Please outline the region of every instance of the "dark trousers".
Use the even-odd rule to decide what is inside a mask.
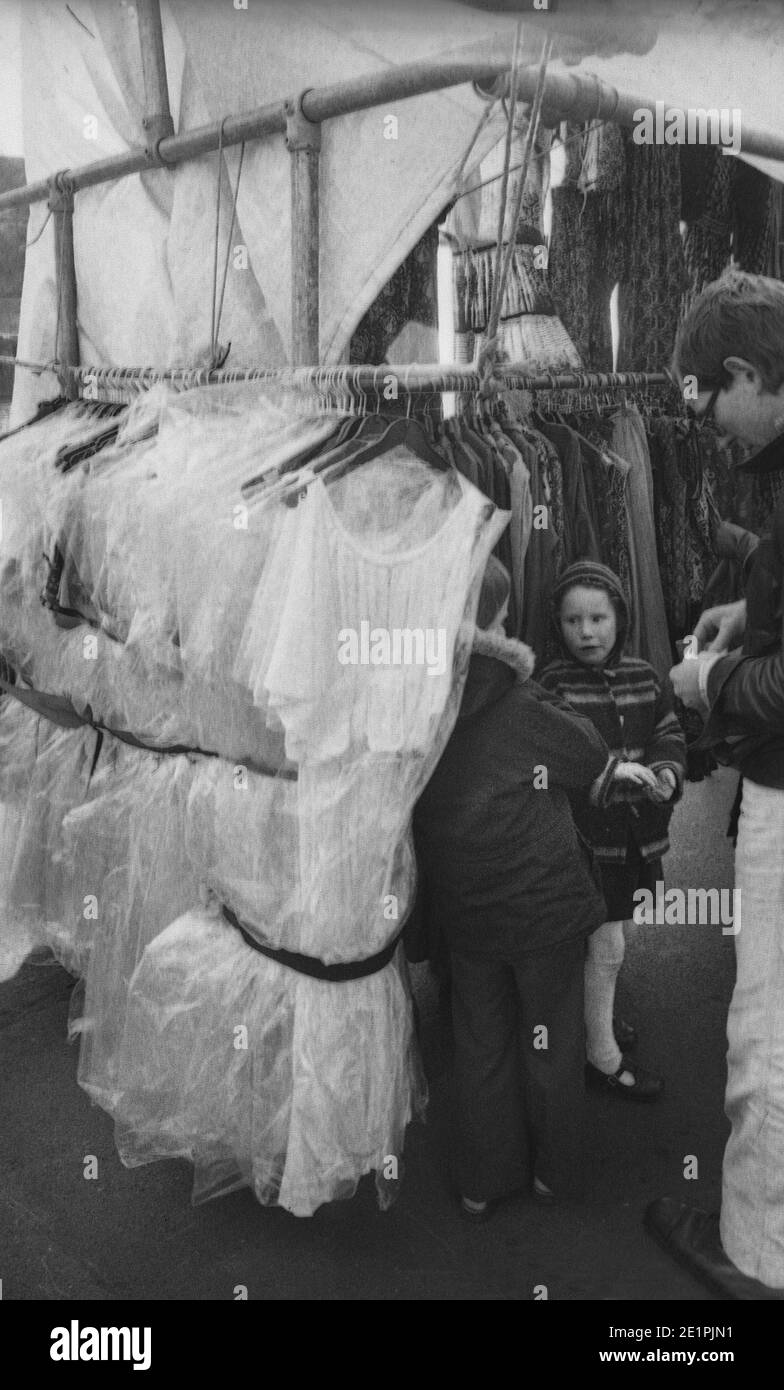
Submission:
[[[494,1199],[530,1185],[534,1173],[558,1195],[578,1196],[581,1190],[585,1052],[583,996],[585,948],[582,936],[547,951],[505,958],[451,951],[458,1149],[455,1174],[460,1193],[476,1200]]]

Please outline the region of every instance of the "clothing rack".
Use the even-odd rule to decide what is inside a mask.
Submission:
[[[292,388],[379,394],[384,399],[394,399],[394,395],[435,394],[443,392],[489,394],[511,389],[539,392],[571,390],[597,392],[627,389],[631,391],[678,386],[669,372],[570,373],[530,375],[525,363],[502,364],[489,379],[471,367],[458,364],[426,364],[342,365],[278,369],[249,367],[244,369],[117,367],[78,366],[62,362],[36,363],[0,355],[0,361],[37,373],[51,372],[66,376],[74,383],[95,388],[145,390],[162,383],[189,390],[208,385],[260,382]]]

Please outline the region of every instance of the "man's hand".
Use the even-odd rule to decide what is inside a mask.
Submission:
[[[726,652],[741,644],[745,630],[746,622],[746,600],[742,599],[736,602],[713,607],[705,611],[700,617],[692,635],[697,639],[698,648],[710,652]]]
[[[673,684],[673,690],[688,709],[698,709],[704,711],[708,709],[699,686],[699,669],[704,661],[713,663],[719,653],[710,656],[708,652],[703,652],[698,656],[686,656],[679,666],[674,666],[670,673],[670,679]]]

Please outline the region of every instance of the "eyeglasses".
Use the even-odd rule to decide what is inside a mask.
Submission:
[[[701,432],[713,418],[718,397],[723,388],[723,384],[718,384],[713,389],[705,410],[698,414],[690,404],[686,408],[687,417],[694,423],[696,431]]]

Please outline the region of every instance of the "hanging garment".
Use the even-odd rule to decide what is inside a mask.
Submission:
[[[774,181],[759,170],[740,160],[735,160],[734,196],[733,259],[741,270],[754,274],[767,274],[770,260],[775,228],[775,210]]]
[[[624,146],[620,130],[614,125],[591,125],[584,131],[572,124],[562,127],[566,158],[565,180],[552,190],[552,219],[550,241],[549,275],[555,303],[587,370],[612,372],[613,360],[610,306],[611,292],[623,273],[626,238],[622,233],[620,213],[625,174]]]
[[[303,1213],[354,1189],[362,1174],[376,1168],[384,1202],[383,1160],[401,1149],[405,1125],[422,1101],[409,992],[396,942],[413,896],[414,870],[408,827],[413,802],[448,736],[462,690],[481,575],[509,516],[452,473],[403,450],[335,477],[298,472],[288,507],[274,480],[280,463],[294,464],[326,422],[317,416],[300,424],[288,398],[250,388],[139,402],[107,449],[63,473],[53,460],[96,430],[76,408],[7,440],[0,450],[6,525],[0,543],[0,624],[17,682],[0,706],[0,744],[13,751],[0,771],[1,920],[20,924],[11,955],[45,939],[83,979],[72,1023],[81,1040],[80,1083],[115,1119],[121,1156],[131,1164],[175,1153],[196,1156],[198,1197],[247,1181],[264,1199]],[[88,623],[60,629],[40,601],[42,558],[50,538],[61,540],[86,597],[117,635]],[[60,729],[14,699],[31,685],[60,699],[76,722]],[[403,644],[404,660],[341,659],[349,629],[360,643],[386,636]],[[349,978],[309,977],[291,963],[305,959],[322,971],[349,969]],[[131,437],[145,411],[159,426],[153,439]],[[234,1047],[237,1010],[249,1027],[246,1055]],[[215,1048],[220,1017],[228,1049]]]
[[[667,676],[673,662],[673,654],[669,639],[656,544],[653,483],[650,458],[643,420],[635,407],[626,406],[611,417],[611,443],[613,452],[627,462],[630,469],[627,481],[628,521],[633,541],[633,584],[638,622],[636,644],[630,647],[631,654],[641,657],[652,665],[661,679]]]
[[[437,277],[438,227],[436,222],[431,226],[381,291],[356,328],[350,344],[349,361],[353,363],[378,364],[386,362],[436,361],[438,357],[437,309],[438,299]]]
[[[769,274],[771,253],[775,237],[776,200],[773,181],[752,166],[724,154],[721,146],[685,145],[680,147],[682,183],[682,217],[687,226],[684,238],[684,251],[690,283],[683,302],[684,314],[704,287],[719,277],[732,261],[741,269],[756,274]]]
[[[286,730],[287,754],[294,759],[336,757],[355,745],[382,752],[427,746],[431,721],[442,706],[451,681],[451,660],[464,602],[461,596],[477,525],[493,510],[466,482],[459,487],[457,504],[435,514],[425,494],[411,514],[409,544],[398,547],[396,531],[363,532],[361,542],[347,530],[333,500],[335,493],[318,479],[309,486],[306,499],[284,519],[268,582],[262,581],[252,606],[237,669],[255,697],[274,711]],[[340,634],[376,631],[387,633],[444,631],[445,659],[426,663],[386,665],[380,658],[340,662]],[[403,448],[384,455],[383,468],[368,464],[362,470],[361,487],[370,496],[395,474],[410,478],[415,458]],[[439,605],[432,591],[434,574],[444,574],[445,592]],[[353,492],[361,481],[351,474]]]
[[[522,454],[513,442],[510,434],[504,431],[497,421],[491,421],[489,427],[491,436],[506,467],[509,480],[511,517],[508,531],[511,559],[510,577],[512,582],[509,621],[507,628],[509,635],[519,637],[522,631],[525,595],[524,584],[525,558],[530,538],[533,516],[530,482],[530,473]]]
[[[564,552],[564,563],[568,565],[579,559],[602,560],[598,538],[593,523],[577,436],[567,426],[550,423],[537,414],[535,418],[536,427],[554,447],[560,458],[564,492],[563,520]]]
[[[247,802],[226,781],[209,793],[218,841],[230,857],[209,855],[197,787],[188,802],[203,830],[196,849],[212,891],[229,903],[250,939],[328,964],[369,958],[396,935],[410,905],[414,868],[406,829],[417,787],[441,742],[444,712],[452,698],[453,665],[468,592],[476,592],[490,548],[505,520],[472,488],[447,476],[430,473],[402,449],[350,474],[329,490],[317,477],[287,516],[254,602],[239,661],[255,692],[285,729],[287,753],[299,763],[296,783],[251,783]],[[255,950],[219,917],[202,911],[179,920],[151,942],[133,978],[119,1066],[126,1084],[114,1107],[125,1162],[187,1151],[196,1162],[196,1198],[248,1182],[262,1202],[278,1202],[299,1215],[352,1190],[363,1172],[383,1169],[382,1155],[399,1153],[405,1126],[418,1102],[409,1003],[397,956],[367,978],[332,983],[316,980]],[[445,628],[445,662],[435,665],[375,666],[358,649],[355,663],[339,661],[340,644],[365,623],[370,634]],[[250,1057],[217,1057],[208,1040],[218,1017],[247,1019]],[[235,841],[238,825],[254,802],[261,808]],[[149,1049],[150,1020],[163,1039],[164,1047]],[[366,525],[359,535],[349,526],[361,516]]]
[[[557,575],[563,566],[563,508],[559,457],[543,435],[520,424],[521,431],[532,446],[531,491],[534,519],[525,560],[525,581],[526,605],[523,628],[523,638],[540,659],[544,655],[549,641],[549,599]]]
[[[717,560],[713,538],[718,519],[701,465],[699,436],[668,417],[653,417],[648,424],[648,438],[654,481],[654,498],[657,544],[667,620],[672,643],[692,631],[700,612],[701,598]]]
[[[724,156],[720,147],[691,145],[682,145],[680,149],[682,181],[682,216],[687,225],[684,237],[684,253],[688,279],[682,310],[684,314],[704,287],[719,277],[729,264],[731,252],[732,222],[731,202],[735,160]]]
[[[619,328],[618,371],[656,371],[671,360],[679,319],[682,296],[689,284],[680,230],[681,188],[679,153],[677,146],[636,145],[630,132],[625,132],[626,169],[622,213],[626,253],[619,294]]]

